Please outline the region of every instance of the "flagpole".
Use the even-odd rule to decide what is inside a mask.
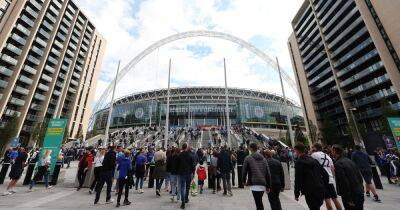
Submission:
[[[166,117],[165,127],[165,131],[164,148],[166,149],[168,148],[169,134],[169,118],[170,94],[170,84],[171,66],[171,58],[169,61],[168,82],[167,97]]]
[[[229,148],[231,148],[232,144],[231,146],[230,131],[230,126],[229,111],[229,107],[228,103],[229,99],[228,94],[227,75],[226,68],[226,62],[224,57],[224,69],[225,87],[225,101],[226,105],[225,107],[226,117],[227,135],[227,143]]]

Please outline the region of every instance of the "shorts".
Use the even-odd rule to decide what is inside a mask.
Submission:
[[[198,185],[201,186],[199,185],[204,185],[204,180],[198,180]]]
[[[372,184],[372,171],[368,170],[362,170],[360,171],[363,178],[366,184]]]
[[[337,194],[335,189],[334,184],[330,184],[326,186],[325,189],[325,197],[323,198],[328,199],[335,199],[337,198]]]
[[[12,168],[9,174],[9,178],[12,180],[19,180],[21,178],[23,171],[24,170],[18,167],[12,167]]]

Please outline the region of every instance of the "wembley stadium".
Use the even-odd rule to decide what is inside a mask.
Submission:
[[[301,108],[292,101],[286,100],[282,97],[278,95],[254,90],[241,89],[235,88],[228,88],[229,117],[231,125],[242,125],[267,131],[279,131],[288,129],[286,121],[289,115],[293,126],[299,126],[304,129],[304,120]],[[196,127],[222,127],[226,125],[225,96],[225,88],[219,87],[181,87],[179,88],[171,88],[170,97],[169,121],[171,127],[183,127],[187,126]],[[115,100],[111,118],[110,129],[118,130],[124,128],[129,128],[141,126],[162,126],[165,124],[168,93],[167,89],[155,90],[132,94]],[[109,111],[109,106],[95,113],[94,129],[98,131],[105,129],[107,122]],[[271,132],[269,135],[275,136]]]

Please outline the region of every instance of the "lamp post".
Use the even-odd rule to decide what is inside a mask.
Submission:
[[[358,127],[356,120],[355,121],[354,111],[357,111],[357,108],[353,108],[355,107],[347,109],[350,111],[350,114],[355,128],[356,132],[357,143],[364,148],[365,148],[365,146],[360,133]]]

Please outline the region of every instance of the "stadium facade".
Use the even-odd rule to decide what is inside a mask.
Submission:
[[[287,126],[286,122],[287,116],[290,116],[293,127],[298,126],[304,128],[304,121],[301,108],[291,101],[285,100],[280,96],[269,93],[252,90],[228,88],[229,104],[229,116],[232,125],[241,124],[251,127],[279,130],[286,130]],[[226,126],[225,95],[225,89],[220,87],[185,87],[183,88],[171,88],[170,101],[170,127],[197,126]],[[116,100],[114,104],[110,128],[117,129],[129,127],[155,125],[163,126],[165,124],[167,97],[168,93],[167,89],[161,89],[129,95]],[[94,130],[104,130],[106,126],[109,112],[109,107],[95,113],[95,117]]]

